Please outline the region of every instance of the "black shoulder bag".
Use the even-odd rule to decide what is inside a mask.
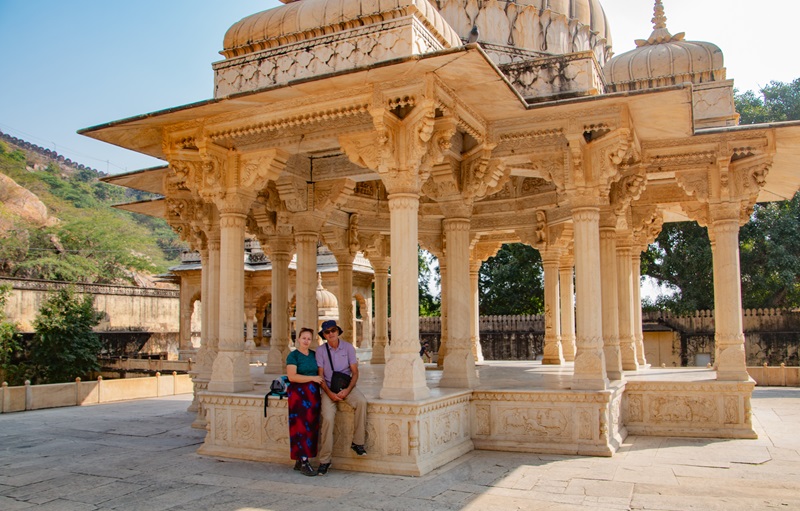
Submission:
[[[351,381],[351,376],[344,373],[336,371],[334,367],[330,350],[329,346],[326,342],[326,348],[331,366],[332,373],[330,389],[333,393],[337,393],[344,389],[348,387]]]

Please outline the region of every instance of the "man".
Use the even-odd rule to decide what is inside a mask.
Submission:
[[[319,437],[319,451],[318,456],[320,464],[317,470],[318,475],[325,475],[330,468],[332,454],[334,425],[338,402],[344,401],[354,409],[354,430],[351,448],[357,455],[362,456],[367,454],[364,447],[365,439],[367,400],[361,391],[356,388],[359,375],[355,347],[338,337],[343,332],[334,319],[323,322],[319,335],[327,342],[316,350],[316,359],[319,369],[319,375],[323,377],[321,400],[321,427]],[[331,389],[333,371],[344,373],[350,376],[350,382],[346,387],[335,393]]]

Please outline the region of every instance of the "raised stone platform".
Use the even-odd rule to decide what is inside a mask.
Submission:
[[[685,368],[655,369],[626,373],[626,380],[613,382],[606,391],[570,390],[572,365],[544,366],[539,362],[488,362],[478,367],[481,385],[472,391],[440,388],[441,371],[430,368],[426,374],[432,397],[415,402],[379,399],[384,365],[361,364],[359,386],[369,400],[366,457],[359,458],[349,450],[353,426],[349,405],[339,404],[342,413],[337,414],[333,464],[340,469],[400,475],[423,475],[475,449],[538,453],[612,456],[629,433],[657,436],[691,436],[729,438],[756,438],[750,420],[750,397],[754,383],[716,382],[714,370]],[[289,462],[289,440],[286,401],[270,397],[265,416],[263,398],[274,375],[264,374],[262,367],[250,367],[257,388],[247,393],[200,392],[200,400],[207,415],[207,437],[198,452],[206,455],[283,463]]]

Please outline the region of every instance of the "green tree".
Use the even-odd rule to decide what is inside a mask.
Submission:
[[[665,225],[654,243],[650,245],[642,257],[642,274],[651,277],[676,292],[673,296],[659,298],[656,305],[674,312],[686,312],[714,308],[713,282],[713,263],[710,243],[706,229],[693,222],[680,222]]]
[[[543,310],[543,273],[540,254],[535,248],[522,244],[504,244],[500,251],[481,266],[479,278],[480,315],[540,314]]]
[[[434,264],[435,256],[424,250],[418,247],[418,262],[419,274],[418,279],[419,301],[419,311],[420,316],[436,316],[440,314],[441,310],[441,304],[440,299],[431,293],[429,283],[436,282],[439,278],[438,267],[434,268]]]
[[[93,298],[87,294],[79,297],[72,289],[64,288],[51,294],[42,305],[34,322],[35,333],[30,348],[30,358],[36,375],[37,383],[55,383],[72,381],[75,377],[88,377],[90,373],[99,369],[98,358],[103,344],[92,330],[103,316],[93,308]]]
[[[0,288],[0,381],[8,382],[11,385],[21,385],[24,381],[27,375],[27,366],[22,359],[23,353],[22,338],[18,331],[17,325],[6,318],[5,309],[11,291],[11,287],[3,284]]]
[[[735,106],[741,116],[740,123],[745,124],[794,120],[800,120],[800,77],[789,83],[772,81],[766,86],[760,89],[760,97],[751,90],[741,94],[735,94]]]
[[[742,271],[742,284],[743,306],[747,308],[788,308],[800,306],[800,194],[796,194],[792,200],[762,204],[757,204],[749,223],[740,228],[740,255]]]

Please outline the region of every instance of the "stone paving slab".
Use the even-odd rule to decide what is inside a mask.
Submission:
[[[421,511],[456,510],[480,511],[513,509],[559,511],[800,509],[800,389],[757,388],[752,399],[754,427],[760,436],[757,440],[726,440],[629,436],[615,456],[606,458],[481,451],[474,451],[419,478],[339,471],[335,465],[325,477],[308,478],[292,470],[290,459],[284,465],[204,457],[195,453],[206,432],[190,428],[194,415],[186,411],[191,396],[178,396],[83,407],[61,408],[0,415],[0,511],[32,510],[83,511],[324,511],[342,510]]]

